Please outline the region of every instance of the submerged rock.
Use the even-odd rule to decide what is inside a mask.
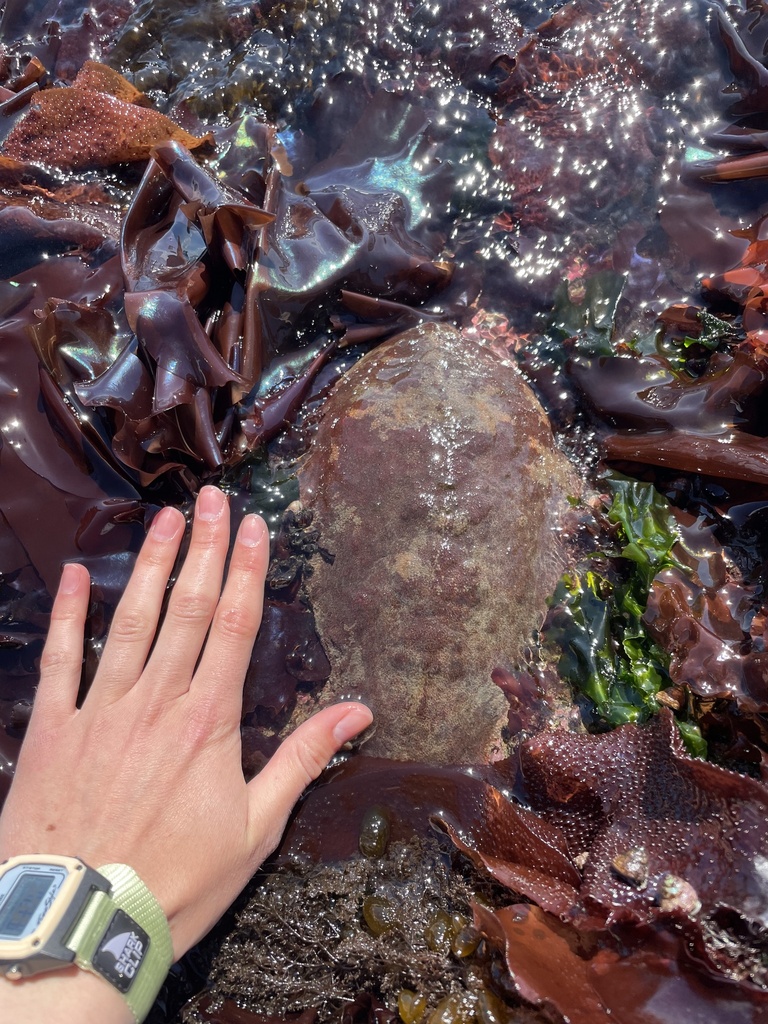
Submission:
[[[566,547],[560,527],[569,495],[579,494],[582,485],[565,457],[555,448],[547,418],[517,369],[448,326],[432,324],[414,329],[374,349],[342,379],[328,401],[312,449],[299,474],[301,499],[313,512],[326,558],[317,557],[306,588],[333,672],[320,697],[323,703],[349,693],[369,701],[377,717],[377,731],[366,750],[377,755],[442,763],[483,760],[500,755],[508,704],[490,677],[494,667],[515,664],[543,619],[547,600],[566,564]]]

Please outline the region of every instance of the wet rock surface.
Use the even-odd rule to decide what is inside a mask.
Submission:
[[[442,763],[482,761],[499,755],[509,704],[491,679],[492,669],[519,661],[542,620],[547,600],[568,559],[562,525],[568,498],[582,487],[568,460],[555,448],[549,424],[535,397],[514,367],[447,326],[427,325],[408,332],[376,348],[340,382],[328,402],[311,452],[299,475],[302,503],[313,512],[325,557],[317,556],[306,588],[333,672],[320,697],[323,703],[350,692],[372,703],[378,728],[367,749],[377,755]]]

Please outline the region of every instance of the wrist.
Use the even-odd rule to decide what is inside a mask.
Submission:
[[[121,995],[101,978],[72,966],[62,970],[29,978],[19,982],[8,981],[0,974],[0,1020],[12,1021],[16,1024],[69,1024],[134,1024],[133,1015]]]

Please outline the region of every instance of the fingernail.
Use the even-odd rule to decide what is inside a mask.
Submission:
[[[80,577],[80,573],[76,564],[72,563],[64,564],[59,587],[59,593],[65,595],[69,595],[74,593],[78,589]]]
[[[201,520],[211,522],[217,520],[221,515],[225,506],[226,501],[225,496],[218,488],[211,486],[205,486],[201,490],[198,496],[196,507],[196,516]]]
[[[151,532],[154,539],[161,541],[170,541],[176,538],[180,531],[183,525],[183,521],[176,513],[174,509],[170,507],[165,507],[155,517],[151,526]]]
[[[261,543],[266,533],[266,527],[264,522],[261,517],[255,514],[249,514],[243,519],[239,533],[239,540],[245,545],[251,547],[256,547]]]
[[[367,728],[373,720],[373,716],[370,710],[364,705],[355,705],[350,707],[346,714],[335,726],[333,730],[333,736],[336,742],[341,746]]]

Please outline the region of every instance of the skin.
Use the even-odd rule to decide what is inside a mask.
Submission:
[[[269,547],[267,529],[258,515],[247,516],[240,527],[222,590],[229,535],[227,498],[214,487],[205,487],[198,498],[188,554],[172,593],[162,628],[157,631],[162,602],[185,528],[183,515],[167,507],[154,520],[116,613],[95,680],[81,708],[76,708],[89,589],[88,570],[74,563],[64,567],[41,665],[37,697],[12,788],[0,819],[0,860],[17,854],[50,853],[78,856],[93,867],[116,861],[132,866],[159,901],[169,921],[176,959],[182,955],[213,925],[278,842],[295,801],[343,744],[368,726],[373,718],[367,706],[351,703],[330,706],[300,726],[282,745],[262,772],[247,785],[242,775],[239,727],[242,685],[261,617]],[[0,978],[0,1020],[23,1024],[120,1024],[134,1020],[122,999],[106,982],[75,967],[15,983]]]

